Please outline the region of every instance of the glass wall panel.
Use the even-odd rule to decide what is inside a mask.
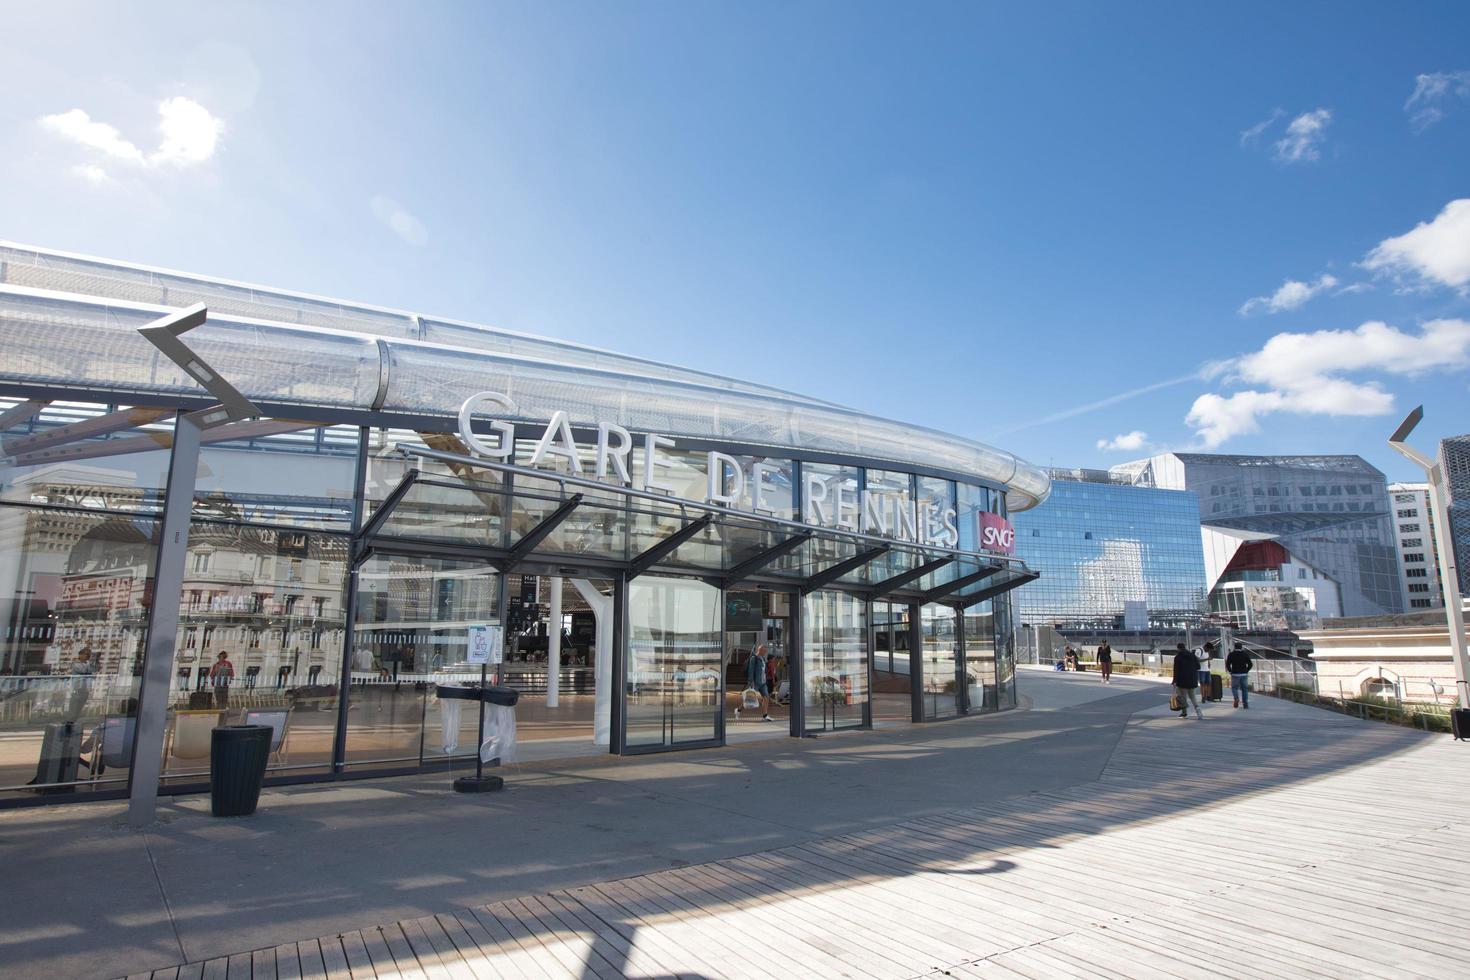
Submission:
[[[625,745],[632,749],[710,741],[718,738],[722,689],[722,590],[699,581],[642,575],[629,582],[627,598],[627,651],[625,684]]]
[[[980,538],[979,513],[990,511],[991,493],[987,488],[968,484],[958,484],[957,489],[957,526],[959,533],[959,548],[966,551],[974,552],[981,551]]]
[[[931,603],[921,606],[922,656],[922,685],[923,719],[929,720],[953,716],[959,711],[958,685],[959,642],[956,613],[953,607]]]
[[[907,677],[910,671],[909,650],[910,631],[909,624],[909,607],[907,603],[894,603],[875,601],[873,605],[875,652],[874,657],[875,669]]]
[[[1015,616],[1012,593],[1008,593],[991,601],[994,615],[996,654],[997,689],[1000,708],[1015,708],[1018,702],[1015,666]]]
[[[360,431],[354,426],[308,427],[256,438],[204,445],[201,450],[195,490],[194,516],[347,532],[351,530],[352,504]]]
[[[866,711],[869,700],[869,665],[867,603],[862,597],[836,591],[817,591],[804,597],[802,611],[802,653],[805,684],[805,722],[807,730],[814,731],[859,727],[866,723]]]
[[[0,796],[91,789],[120,789],[126,785],[130,763],[157,540],[157,523],[146,517],[55,508],[0,505],[0,614],[5,618],[0,641]]]
[[[426,459],[407,459],[395,451],[396,444],[418,444],[449,452],[465,451],[455,436],[394,429],[370,431],[369,437],[363,521],[368,521],[411,469],[416,468],[434,483],[415,487],[396,508],[381,533],[503,548],[509,526],[504,515],[507,507],[502,474],[488,469],[468,468]]]
[[[801,467],[803,490],[803,522],[819,526],[857,531],[861,522],[860,505],[860,473],[859,468],[820,463],[806,462]]]
[[[161,514],[172,439],[173,413],[160,409],[123,409],[98,403],[52,402],[3,430],[4,462],[0,484],[0,503],[41,504],[90,510]],[[82,422],[108,430],[80,439],[74,427]],[[20,404],[16,399],[0,399],[0,412]]]
[[[992,599],[966,608],[964,619],[965,678],[966,688],[966,710],[971,712],[994,711],[998,708],[994,618],[991,609]]]
[[[915,500],[914,477],[909,473],[869,469],[865,473],[866,480],[862,503],[861,530],[866,533],[908,541],[920,541]]]
[[[163,766],[165,780],[206,779],[209,769],[209,732],[219,724],[258,723],[275,727],[269,770],[331,768],[344,644],[345,615],[343,605],[348,544],[346,536],[197,520],[192,521],[184,571],[170,691]]]
[[[443,708],[435,693],[437,684],[479,682],[480,667],[465,663],[468,625],[499,623],[499,572],[487,565],[462,560],[377,554],[359,570],[346,753],[347,765],[429,762],[475,756],[478,714],[472,702],[462,703],[458,726],[445,727]]]
[[[957,524],[951,524],[957,520],[955,483],[948,480],[922,476],[917,478],[918,496],[917,500],[918,528],[921,541],[951,547],[958,547]]]

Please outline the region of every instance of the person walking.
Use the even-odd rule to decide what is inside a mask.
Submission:
[[[229,696],[229,687],[235,675],[234,667],[228,658],[227,651],[221,650],[215,663],[211,665],[208,674],[209,680],[213,688],[213,698],[215,707],[222,710],[228,708]]]
[[[1173,680],[1174,694],[1178,698],[1180,717],[1185,719],[1188,715],[1188,706],[1192,702],[1198,720],[1203,720],[1203,715],[1198,691],[1199,683],[1199,660],[1182,642],[1177,644],[1173,664]]]
[[[753,651],[746,664],[746,677],[747,689],[754,690],[758,696],[762,714],[762,721],[773,721],[769,714],[770,690],[767,675],[767,647],[762,643]],[[738,720],[742,709],[737,707],[735,714]]]
[[[1110,684],[1112,669],[1112,651],[1109,643],[1105,640],[1097,649],[1096,657],[1098,661],[1102,684]]]
[[[1240,643],[1236,643],[1225,661],[1225,667],[1230,676],[1230,684],[1235,708],[1249,708],[1249,673],[1253,665],[1252,659]]]

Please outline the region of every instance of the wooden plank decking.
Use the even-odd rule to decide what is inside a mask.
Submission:
[[[1151,711],[1136,716],[1098,781],[762,853],[499,902],[156,971],[151,977],[308,978],[542,978],[843,976],[855,978],[950,977],[1438,977],[1470,975],[1470,823],[1461,816],[1470,791],[1470,747],[1268,700],[1249,714],[1216,706],[1203,724]],[[1247,765],[1213,766],[1225,754]]]

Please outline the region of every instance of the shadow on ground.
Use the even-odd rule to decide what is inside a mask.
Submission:
[[[1075,697],[1088,676],[1026,675],[1023,690],[1034,695],[1038,709],[909,728],[745,745],[658,758],[587,760],[509,770],[507,791],[486,798],[455,795],[446,776],[424,776],[268,790],[256,817],[230,821],[209,819],[207,798],[175,799],[147,834],[124,828],[121,805],[104,803],[0,813],[0,859],[7,870],[0,961],[12,977],[114,976],[388,922],[744,855],[772,855],[781,849],[842,837],[820,848],[827,877],[804,886],[833,889],[865,875],[902,875],[905,869],[859,843],[863,831],[913,822],[902,860],[956,874],[1003,876],[1015,865],[1004,856],[1289,786],[1405,751],[1430,737],[1260,698],[1248,717],[1216,705],[1206,723],[1176,721],[1162,710],[1168,688],[1139,680]],[[979,851],[967,842],[963,861],[941,829],[945,814],[1029,794],[1036,799],[1027,821],[997,820]],[[743,906],[780,886],[754,878],[729,891],[690,876],[688,904],[708,914],[725,903]],[[1084,803],[1066,798],[1066,789],[1100,780]],[[1130,767],[1133,752],[1147,752],[1149,766]],[[618,956],[599,939],[603,961]]]

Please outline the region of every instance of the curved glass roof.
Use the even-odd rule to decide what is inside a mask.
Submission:
[[[798,394],[581,346],[484,327],[14,245],[0,243],[0,330],[7,356],[0,364],[0,380],[110,392],[200,394],[200,386],[138,334],[137,328],[174,309],[202,302],[210,308],[207,323],[187,334],[190,346],[249,398],[258,402],[454,417],[466,396],[491,389],[510,395],[526,420],[543,421],[556,409],[566,410],[575,426],[614,422],[630,430],[767,447],[774,451],[801,450],[938,470],[1006,487],[1008,507],[1020,511],[1044,501],[1051,483],[1045,471],[997,448],[935,430],[892,421]]]

